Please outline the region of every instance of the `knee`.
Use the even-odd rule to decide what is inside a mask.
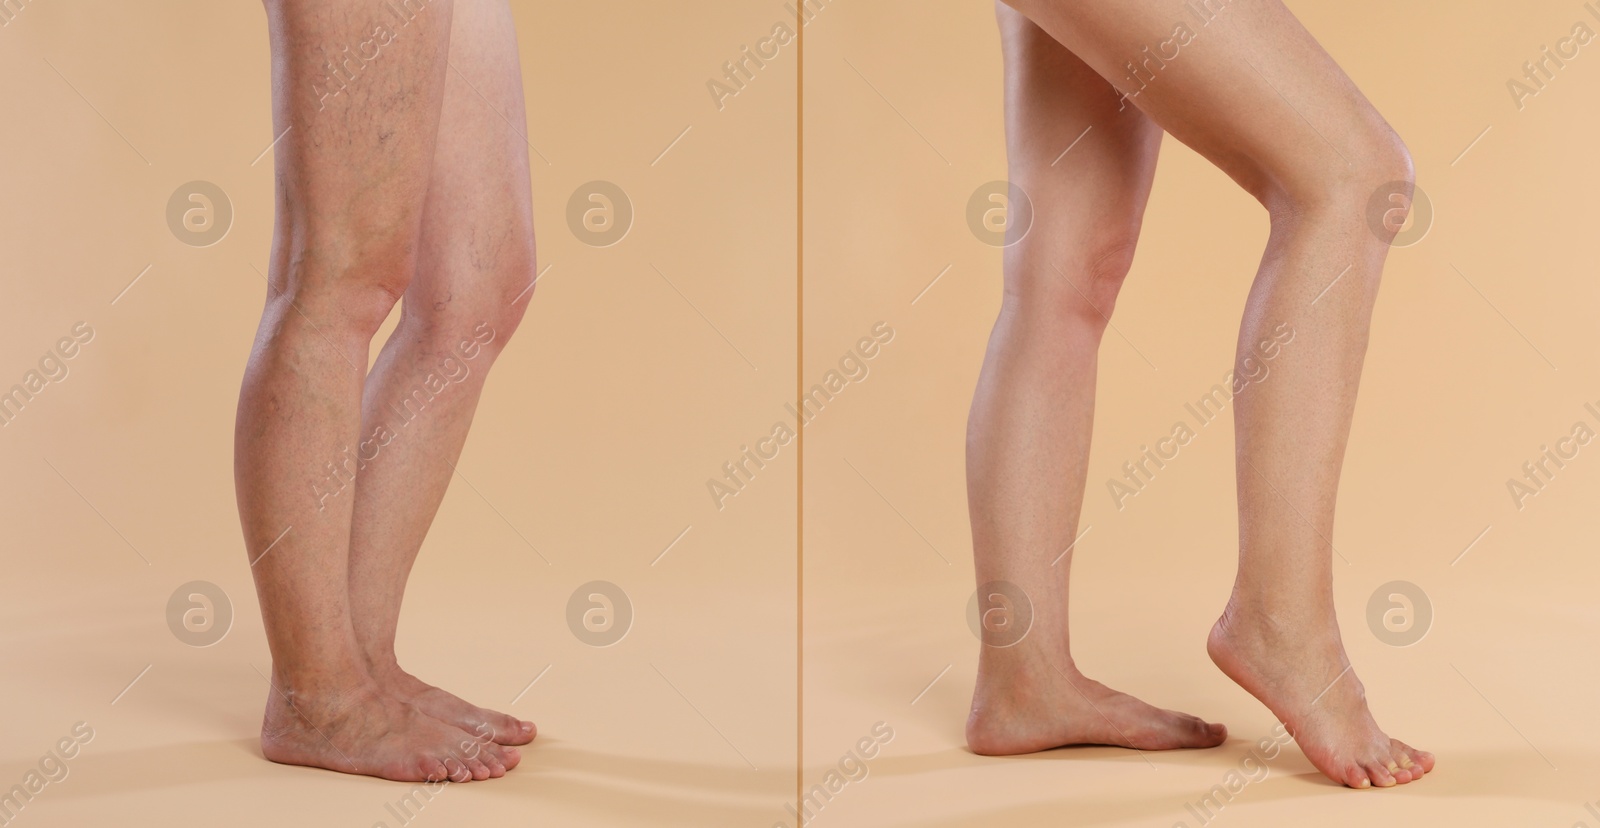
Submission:
[[[1324,217],[1331,213],[1348,220],[1370,223],[1369,211],[1378,210],[1385,222],[1403,221],[1409,212],[1415,179],[1414,165],[1408,148],[1398,134],[1374,112],[1371,125],[1357,132],[1356,137],[1343,152],[1344,159],[1276,177],[1282,184],[1270,185],[1257,195],[1267,209],[1275,225],[1290,223],[1312,215]]]
[[[417,335],[430,343],[432,349],[442,352],[453,352],[474,358],[484,355],[491,364],[504,349],[519,326],[528,301],[525,297],[514,305],[496,303],[488,301],[463,306],[450,313],[406,314],[406,321],[412,324]]]
[[[531,300],[532,291],[514,303],[499,304],[491,311],[481,314],[484,318],[475,324],[475,329],[480,326],[492,332],[494,338],[483,346],[494,356],[498,356],[519,327]],[[527,277],[530,282],[533,277],[530,271]]]
[[[1365,179],[1356,194],[1363,218],[1378,241],[1385,245],[1392,243],[1394,237],[1406,223],[1411,212],[1415,187],[1415,171],[1409,150],[1397,134],[1389,129],[1385,138],[1365,172]]]
[[[402,319],[411,336],[426,343],[430,350],[468,354],[475,358],[482,354],[491,362],[500,354],[520,325],[535,291],[527,289],[535,277],[530,267],[510,270],[487,280],[488,284],[502,287],[474,291],[470,294],[438,297],[418,295],[416,291],[407,296]]]
[[[1325,165],[1295,181],[1295,187],[1276,190],[1262,200],[1269,213],[1271,228],[1269,249],[1311,235],[1326,239],[1337,239],[1349,257],[1349,273],[1339,274],[1346,284],[1360,282],[1362,296],[1374,298],[1381,282],[1382,262],[1397,233],[1408,222],[1414,191],[1415,174],[1410,152],[1398,135],[1381,121],[1350,149],[1344,150],[1350,163]]]
[[[402,251],[339,260],[314,254],[302,254],[293,259],[280,280],[275,283],[269,301],[284,304],[282,315],[302,315],[330,336],[346,337],[369,343],[406,291],[415,261]]]
[[[1399,135],[1391,129],[1385,128],[1375,165],[1376,176],[1388,180],[1403,181],[1409,186],[1415,183],[1415,171],[1412,157],[1409,149]]]
[[[1025,240],[1015,252],[1016,259],[1007,286],[1006,299],[1017,312],[1038,316],[1052,326],[1086,331],[1098,337],[1109,323],[1119,293],[1133,262],[1138,236],[1138,223],[1132,222],[1123,225],[1103,225],[1089,235],[1093,242],[1066,249],[1042,243],[1029,248]]]
[[[457,354],[463,357],[492,363],[503,350],[520,323],[527,301],[526,297],[514,306],[495,307],[488,301],[461,306],[446,313],[430,310],[418,311],[407,307],[401,322],[408,336],[422,343],[426,351],[443,354]]]

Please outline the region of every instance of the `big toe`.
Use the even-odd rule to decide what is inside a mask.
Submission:
[[[524,745],[532,741],[536,734],[536,727],[532,721],[519,720],[512,716],[488,710],[482,710],[483,717],[492,730],[492,740],[499,745]]]
[[[1211,747],[1220,744],[1226,739],[1227,733],[1226,726],[1219,723],[1209,723],[1196,716],[1169,711],[1178,721],[1179,732],[1186,746],[1193,747]]]
[[[1160,748],[1176,747],[1183,748],[1198,748],[1213,747],[1220,744],[1226,739],[1227,731],[1225,725],[1208,723],[1198,717],[1173,711],[1163,711],[1162,732],[1155,740]]]
[[[1227,734],[1226,726],[1219,723],[1209,723],[1197,717],[1185,714],[1179,714],[1181,718],[1179,729],[1179,737],[1185,747],[1214,747],[1225,741]]]

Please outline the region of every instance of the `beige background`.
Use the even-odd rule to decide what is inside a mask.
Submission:
[[[704,83],[789,14],[777,1],[617,2],[515,5],[523,54],[542,280],[527,321],[491,380],[460,470],[417,568],[402,627],[402,658],[424,678],[538,721],[543,734],[516,774],[491,784],[447,788],[418,819],[441,825],[506,818],[574,825],[772,825],[795,786],[795,446],[719,512],[704,481],[786,415],[795,384],[795,50],[787,49],[719,113]],[[831,825],[1173,825],[1272,728],[1269,714],[1211,667],[1200,644],[1230,585],[1235,537],[1230,417],[1212,423],[1147,490],[1116,511],[1103,484],[1229,368],[1239,311],[1267,229],[1258,207],[1191,151],[1167,141],[1141,248],[1107,343],[1074,605],[1079,663],[1111,685],[1230,724],[1234,740],[1213,751],[1153,755],[1090,747],[1009,760],[973,758],[960,741],[977,648],[962,614],[972,586],[961,451],[967,405],[999,295],[999,255],[968,232],[963,208],[977,185],[1004,176],[998,39],[988,3],[833,0],[806,30],[805,384],[813,383],[880,320],[897,335],[806,432],[805,784],[812,784],[880,720],[896,737],[818,818]],[[270,220],[269,95],[264,15],[252,4],[31,2],[0,30],[5,267],[0,315],[0,389],[17,382],[79,320],[96,336],[0,435],[4,658],[0,788],[8,788],[79,720],[97,735],[18,818],[20,824],[390,824],[400,785],[264,763],[254,743],[268,660],[237,528],[231,484],[231,429],[237,384],[259,311]],[[1400,791],[1354,793],[1330,786],[1291,747],[1217,817],[1225,825],[1471,824],[1600,825],[1583,806],[1600,798],[1593,504],[1600,484],[1589,447],[1519,512],[1504,485],[1600,400],[1590,228],[1597,68],[1580,55],[1519,113],[1504,83],[1587,14],[1581,3],[1291,5],[1408,141],[1437,216],[1426,239],[1391,255],[1344,480],[1337,593],[1348,646],[1385,726],[1440,755],[1437,773]],[[579,644],[561,616],[572,589],[595,578],[622,585],[637,611],[630,636],[607,650]],[[565,227],[567,195],[592,178],[622,185],[638,211],[630,236],[606,250],[583,246]],[[168,195],[195,178],[221,185],[236,211],[228,237],[203,250],[179,243],[164,222]],[[206,650],[180,644],[166,626],[167,597],[191,579],[218,583],[234,604],[232,632]],[[1437,613],[1426,639],[1404,650],[1381,643],[1365,625],[1367,597],[1392,579],[1420,585]]]
[[[685,825],[764,824],[793,789],[795,754],[795,465],[791,452],[719,513],[704,485],[747,442],[768,433],[792,395],[795,358],[795,55],[787,52],[720,113],[712,106],[705,80],[784,15],[781,4],[705,1],[690,6],[617,2],[515,4],[528,102],[534,200],[542,279],[528,317],[491,379],[461,465],[413,577],[401,631],[402,660],[415,672],[470,699],[536,720],[542,735],[514,775],[489,785],[449,787],[423,811],[420,824]],[[7,243],[0,334],[0,387],[9,388],[80,319],[96,330],[63,383],[49,385],[0,435],[5,652],[0,788],[8,788],[80,719],[96,730],[63,783],[50,785],[17,819],[17,825],[398,825],[383,806],[406,793],[403,785],[265,763],[255,742],[269,661],[240,538],[232,488],[232,427],[237,389],[265,293],[262,277],[271,231],[272,157],[252,163],[272,141],[265,17],[258,3],[82,3],[36,0],[0,31],[6,117],[0,124],[0,223]],[[601,250],[581,244],[565,224],[567,196],[589,179],[612,180],[630,194],[637,220],[622,243]],[[199,578],[224,587],[237,613],[231,634],[211,649],[186,647],[166,627],[165,602],[178,585]],[[605,650],[578,643],[563,620],[568,595],[595,578],[623,586],[637,613],[629,637]],[[235,206],[234,225],[221,243],[200,250],[178,242],[163,217],[170,193],[194,178],[221,185]],[[110,303],[148,263],[150,270],[114,304]]]
[[[962,614],[973,588],[962,457],[967,407],[1000,295],[1000,255],[968,232],[963,209],[976,186],[1005,176],[998,35],[989,3],[839,2],[808,30],[806,57],[806,359],[809,384],[877,319],[899,331],[862,384],[849,387],[808,433],[806,467],[806,765],[811,784],[875,721],[888,721],[898,734],[865,781],[848,785],[821,817],[831,826],[992,825],[1198,826],[1183,806],[1205,796],[1274,724],[1270,714],[1209,664],[1202,643],[1231,586],[1236,540],[1231,414],[1211,424],[1119,513],[1104,485],[1231,367],[1239,314],[1268,230],[1260,207],[1200,157],[1167,139],[1133,272],[1102,350],[1100,398],[1074,582],[1074,644],[1080,667],[1114,687],[1230,725],[1230,743],[1212,751],[1154,755],[1088,747],[1013,759],[974,758],[961,741],[979,647]],[[1381,724],[1439,755],[1437,773],[1397,791],[1353,792],[1331,786],[1291,747],[1217,816],[1212,825],[1600,825],[1582,804],[1600,797],[1595,536],[1600,454],[1592,443],[1518,512],[1504,483],[1581,419],[1600,429],[1581,404],[1600,398],[1592,228],[1600,45],[1590,45],[1519,113],[1504,84],[1581,19],[1600,30],[1579,2],[1425,4],[1361,2],[1289,4],[1406,139],[1437,218],[1424,241],[1390,255],[1345,473],[1335,542],[1350,564],[1336,563],[1338,604],[1346,641]],[[1431,597],[1436,619],[1422,642],[1403,650],[1379,642],[1364,622],[1368,596],[1388,580],[1413,581]]]

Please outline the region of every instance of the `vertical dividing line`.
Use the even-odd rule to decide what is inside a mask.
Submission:
[[[803,412],[804,344],[804,104],[804,0],[796,4],[797,29],[796,134],[796,332],[797,338],[795,388],[796,412]],[[800,809],[804,784],[804,494],[805,422],[797,414],[796,566],[796,667],[797,708],[796,727],[796,809]]]

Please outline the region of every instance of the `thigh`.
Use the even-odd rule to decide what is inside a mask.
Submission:
[[[316,288],[347,279],[368,279],[397,296],[408,278],[429,183],[444,85],[452,0],[383,4],[342,0],[266,0],[272,52],[278,236],[273,271],[276,288],[291,290],[307,303],[315,301]]]
[[[433,160],[433,177],[424,209],[418,269],[405,299],[409,316],[452,317],[464,314],[500,317],[453,320],[450,324],[487,322],[499,328],[505,312],[526,307],[534,274],[534,250],[527,127],[517,39],[507,0],[457,0],[438,143]]]
[[[1007,268],[1011,293],[1064,293],[1067,304],[1086,298],[1101,312],[1108,315],[1119,282],[1131,258],[1154,176],[1162,131],[1143,111],[1123,104],[1120,93],[1082,60],[1020,12],[997,1],[996,10],[1005,57],[1005,101],[1009,180],[1027,194],[1033,205],[1033,225],[1023,243],[1008,251],[1018,266]],[[1070,274],[1074,290],[1058,289],[1062,273]]]
[[[1294,201],[1313,201],[1323,196],[1315,190],[1353,176],[1352,172],[1404,154],[1392,130],[1327,53],[1279,0],[1147,0],[1105,3],[1082,0],[1007,0],[1078,56],[1169,133],[1202,154],[1263,201],[1282,194]]]

